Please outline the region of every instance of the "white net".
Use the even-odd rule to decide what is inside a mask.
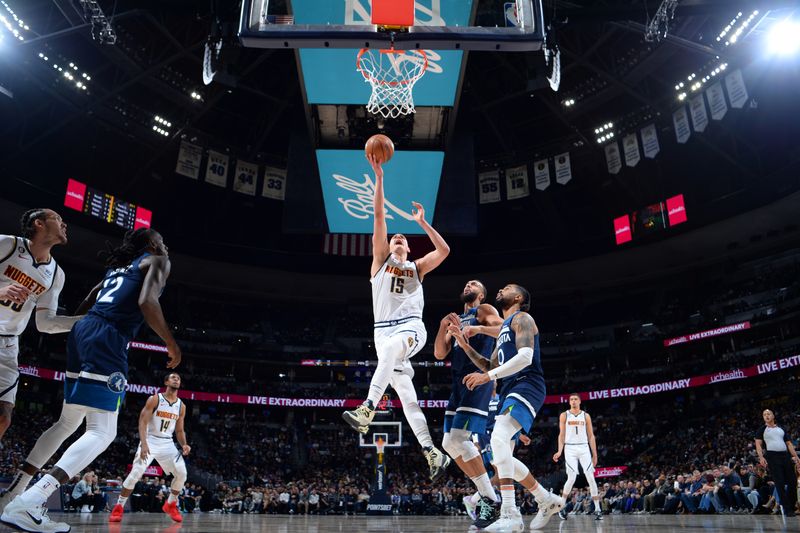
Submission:
[[[386,118],[393,118],[414,113],[413,90],[415,83],[425,74],[428,64],[427,54],[422,50],[415,50],[405,51],[362,49],[358,54],[357,69],[372,87],[372,93],[366,108],[371,113],[380,115]]]

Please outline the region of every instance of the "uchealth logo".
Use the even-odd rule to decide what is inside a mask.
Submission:
[[[627,224],[626,226],[616,229],[615,234],[616,235],[620,235],[625,233],[630,232],[630,228]]]

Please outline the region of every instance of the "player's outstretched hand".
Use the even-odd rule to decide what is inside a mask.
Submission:
[[[451,335],[456,341],[461,348],[464,348],[468,343],[467,339],[465,338],[460,326],[450,324],[447,329],[447,333]]]
[[[559,460],[561,456],[561,452],[558,452],[553,455],[553,461],[557,463]]]
[[[24,286],[13,283],[5,287],[0,288],[0,301],[10,301],[15,304],[24,304],[30,295],[30,290]]]
[[[182,454],[183,456],[187,456],[190,454],[191,450],[191,446],[187,444],[182,446]]]
[[[167,346],[168,351],[167,358],[168,356],[167,368],[172,369],[176,368],[180,364],[182,357],[181,350],[177,344],[172,344]]]
[[[490,380],[488,373],[474,372],[464,377],[462,382],[470,391],[481,385],[489,382]]]
[[[425,211],[423,206],[419,202],[412,201],[412,215],[415,221],[420,224],[425,221]]]
[[[384,175],[382,167],[382,162],[370,154],[366,154],[366,157],[375,174],[376,178],[382,179]]]

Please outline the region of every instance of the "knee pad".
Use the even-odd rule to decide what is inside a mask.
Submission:
[[[518,459],[513,457],[514,468],[514,472],[513,479],[518,482],[520,482],[526,478],[531,474],[527,466]]]
[[[585,472],[585,476],[589,485],[590,491],[591,496],[594,497],[598,495],[598,488],[593,472]]]
[[[133,490],[136,484],[142,476],[147,466],[136,458],[133,463],[132,468],[130,472],[122,484],[125,489]]]
[[[173,473],[174,477],[170,488],[174,491],[180,491],[183,487],[186,481],[187,476],[187,472],[184,460],[180,460],[175,466],[175,469]]]
[[[452,429],[449,433],[445,434],[443,445],[448,454],[454,459],[460,457],[463,461],[468,462],[481,454],[471,440],[471,433],[461,429]]]

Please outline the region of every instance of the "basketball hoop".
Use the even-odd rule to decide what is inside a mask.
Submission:
[[[378,438],[379,439],[376,439],[374,445],[375,443],[376,450],[378,455],[381,456],[384,454],[384,450],[387,441],[382,438]]]
[[[427,54],[422,50],[413,50],[405,51],[392,49],[384,50],[376,50],[365,48],[359,51],[357,58],[357,69],[372,87],[372,93],[366,108],[371,113],[380,115],[386,118],[393,118],[414,113],[413,90],[415,84],[425,74],[428,64]]]

